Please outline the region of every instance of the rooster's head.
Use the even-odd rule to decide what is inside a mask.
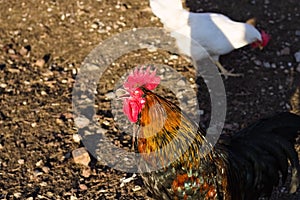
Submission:
[[[150,72],[150,68],[149,66],[146,70],[142,67],[138,68],[136,68],[131,72],[127,78],[126,82],[122,85],[128,94],[123,96],[124,101],[123,102],[123,110],[124,112],[127,116],[130,121],[134,123],[137,122],[139,113],[140,113],[145,103],[145,100],[143,96],[144,94],[142,89],[144,88],[148,90],[154,90],[160,82],[160,77],[156,76],[156,69],[152,72]]]
[[[252,48],[257,48],[257,47],[261,49],[262,50],[268,43],[270,39],[270,35],[269,35],[263,31],[261,31],[261,39],[262,37],[261,41],[259,40],[256,41],[251,44]]]

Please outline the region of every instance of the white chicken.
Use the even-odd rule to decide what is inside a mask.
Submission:
[[[216,13],[195,13],[187,11],[183,8],[181,0],[150,0],[150,6],[152,11],[160,20],[163,24],[165,29],[175,38],[178,48],[183,54],[194,59],[201,59],[201,50],[197,49],[195,45],[192,45],[193,41],[201,45],[207,52],[221,71],[222,74],[226,76],[237,76],[240,74],[235,74],[227,71],[219,62],[219,56],[226,54],[234,50],[242,47],[251,43],[253,48],[258,47],[262,49],[268,42],[270,38],[264,31],[260,32],[250,23],[237,22],[232,20],[226,16]]]

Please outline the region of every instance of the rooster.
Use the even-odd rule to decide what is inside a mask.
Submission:
[[[223,67],[219,61],[219,56],[225,54],[249,44],[254,48],[258,47],[261,49],[267,45],[271,37],[263,31],[259,32],[254,26],[256,21],[252,19],[246,23],[234,21],[229,18],[228,17],[218,13],[197,13],[189,12],[183,8],[181,0],[150,0],[150,6],[152,11],[160,20],[163,24],[165,29],[170,32],[175,39],[180,52],[194,59],[199,60],[203,54],[201,51],[206,51],[212,58],[214,62],[225,76],[236,76],[241,75],[229,72]]]
[[[123,86],[127,93],[120,96],[123,100],[123,110],[128,119],[137,127],[135,131],[136,137],[134,144],[135,151],[140,154],[141,163],[140,167],[141,171],[148,171],[141,175],[146,186],[153,195],[158,199],[225,199],[252,200],[270,196],[274,187],[286,181],[289,164],[291,165],[292,173],[290,192],[294,193],[297,189],[299,180],[299,162],[297,153],[294,147],[295,139],[299,134],[300,128],[300,116],[288,112],[278,114],[272,117],[262,119],[232,135],[222,134],[214,148],[205,139],[205,132],[173,103],[158,95],[153,90],[160,84],[160,77],[156,76],[156,71],[151,72],[150,67],[146,69],[142,68],[134,70],[127,78]]]

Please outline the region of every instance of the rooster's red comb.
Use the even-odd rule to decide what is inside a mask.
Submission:
[[[267,45],[271,38],[270,35],[268,35],[265,31],[261,31],[261,35],[262,39],[261,46],[264,47]]]
[[[137,67],[131,72],[127,78],[126,82],[123,84],[124,88],[128,91],[132,91],[142,86],[147,89],[150,90],[151,90],[155,89],[160,82],[160,77],[156,76],[156,68],[154,71],[150,72],[150,67],[146,67],[148,68],[146,69],[143,67]]]

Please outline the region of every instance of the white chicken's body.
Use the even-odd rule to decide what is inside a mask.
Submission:
[[[189,12],[183,8],[181,0],[150,0],[150,5],[153,12],[160,20],[163,24],[165,29],[169,31],[176,40],[180,52],[195,59],[201,59],[203,49],[196,48],[192,43],[195,42],[201,45],[209,54],[215,62],[218,62],[220,55],[226,54],[235,49],[240,48],[253,42],[262,40],[260,32],[253,26],[246,23],[234,21],[224,15],[216,13],[197,13]]]

